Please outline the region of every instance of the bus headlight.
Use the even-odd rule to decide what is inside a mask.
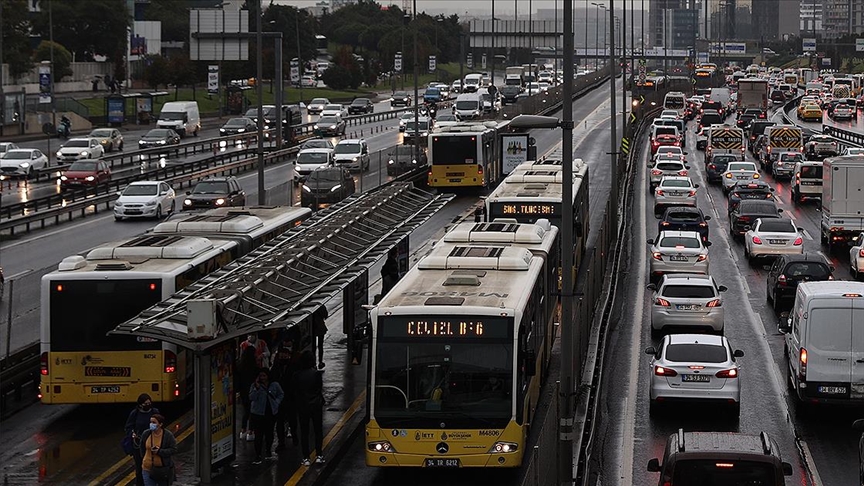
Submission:
[[[369,450],[375,452],[380,452],[385,453],[396,452],[392,445],[389,441],[377,441],[373,442],[369,442],[367,445]]]
[[[493,445],[488,452],[491,453],[513,453],[517,451],[518,447],[517,443],[499,441],[493,444]]]

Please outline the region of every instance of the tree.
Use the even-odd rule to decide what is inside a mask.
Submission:
[[[0,19],[3,37],[3,60],[8,66],[8,72],[11,82],[29,72],[34,66],[31,56],[32,49],[29,38],[30,23],[28,19],[28,13],[27,0],[1,0],[2,4],[2,13]]]
[[[153,90],[157,90],[160,85],[167,85],[169,82],[168,75],[169,65],[167,60],[160,55],[154,55],[145,57],[145,68],[143,73],[143,77],[148,86]]]
[[[72,57],[70,52],[63,46],[55,42],[53,43],[44,39],[36,49],[34,56],[34,60],[38,62],[51,60],[51,51],[53,45],[53,57],[54,61],[53,68],[53,75],[56,83],[64,77],[74,75],[71,67]]]
[[[175,101],[179,95],[179,87],[194,83],[194,69],[187,55],[176,55],[169,59],[167,68],[168,70],[167,76],[169,82],[175,86]]]
[[[345,67],[337,64],[334,64],[327,69],[322,75],[322,79],[326,86],[335,90],[345,90],[350,88],[351,74]]]
[[[49,21],[49,8],[53,19],[53,33],[54,41],[67,47],[76,61],[93,61],[95,56],[104,56],[113,62],[116,56],[125,56],[129,21],[129,14],[126,8],[126,2],[121,0],[40,0],[40,12],[33,17],[33,32],[45,39],[50,39],[51,25]]]

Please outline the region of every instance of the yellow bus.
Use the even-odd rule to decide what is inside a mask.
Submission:
[[[509,126],[509,121],[501,123],[493,121],[485,122],[462,122],[456,125],[435,128],[428,136],[428,158],[429,162],[428,185],[435,188],[446,189],[473,188],[479,189],[493,186],[504,176],[501,146],[499,135]]]
[[[405,275],[371,312],[371,324],[369,421],[366,426],[365,461],[369,467],[482,467],[515,468],[521,465],[528,438],[528,428],[538,404],[543,371],[548,363],[553,319],[558,304],[554,296],[558,232],[553,226],[484,223],[487,231],[505,234],[529,225],[536,236],[528,243],[519,243],[522,236],[509,235],[510,243],[439,243]]]
[[[116,326],[297,225],[312,214],[309,208],[251,207],[214,209],[203,213],[182,215],[159,224],[151,231],[128,240],[107,244],[89,251],[85,256],[77,255],[63,259],[57,270],[44,276],[41,283],[41,401],[47,404],[114,403],[135,402],[140,393],[149,393],[154,401],[162,402],[183,399],[192,389],[191,355],[175,345],[143,337],[107,335]]]

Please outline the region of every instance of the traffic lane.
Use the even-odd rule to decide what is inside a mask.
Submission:
[[[741,360],[741,413],[738,420],[729,418],[709,407],[700,407],[701,414],[682,407],[671,407],[654,419],[647,414],[649,398],[650,358],[642,351],[649,346],[658,346],[662,340],[650,338],[650,291],[642,291],[648,280],[647,257],[635,259],[642,266],[629,271],[624,295],[643,295],[641,302],[636,302],[635,323],[639,330],[640,346],[614,347],[607,362],[613,366],[606,376],[619,376],[618,367],[625,367],[628,360],[635,359],[638,378],[634,418],[634,434],[629,443],[635,443],[632,464],[633,484],[656,484],[656,475],[646,473],[647,460],[661,456],[667,437],[679,429],[758,433],[764,430],[779,443],[783,460],[793,464],[794,475],[792,481],[798,484],[807,484],[804,466],[798,459],[794,434],[786,419],[787,413],[784,406],[782,382],[770,350],[765,342],[765,333],[750,299],[751,291],[742,281],[742,276],[750,269],[740,268],[738,255],[718,219],[714,217],[710,224],[710,274],[729,289],[723,296],[725,312],[725,334],[733,348],[743,350],[746,354]],[[657,221],[652,212],[653,198],[647,191],[647,159],[643,158],[637,168],[640,182],[635,188],[635,198],[643,198],[643,203],[634,217],[643,221],[647,238],[656,237]],[[690,155],[692,177],[700,186],[696,204],[708,214],[717,214],[716,194],[705,190],[704,170]],[[614,399],[605,401],[612,404],[631,404],[616,382],[606,381]],[[648,253],[644,241],[635,241],[630,251]],[[617,444],[613,439],[609,447],[617,447],[629,441],[623,440]],[[611,411],[604,415],[614,420],[619,413]],[[607,468],[607,474],[620,474],[616,469]],[[634,376],[627,372],[621,376]]]

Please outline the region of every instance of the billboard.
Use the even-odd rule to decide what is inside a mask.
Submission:
[[[711,53],[739,54],[746,54],[746,43],[724,42],[712,42],[709,49]]]
[[[518,166],[528,160],[529,134],[525,133],[524,134],[504,135],[501,139],[502,141],[501,146],[505,148],[502,154],[502,158],[503,174],[509,174]]]
[[[235,419],[233,374],[235,370],[235,344],[232,340],[213,348],[210,355],[210,365],[211,381],[210,394],[211,402],[210,406],[211,464],[217,464],[226,459],[230,460],[234,455],[235,442],[234,425]]]
[[[802,52],[816,52],[816,38],[802,38]]]

